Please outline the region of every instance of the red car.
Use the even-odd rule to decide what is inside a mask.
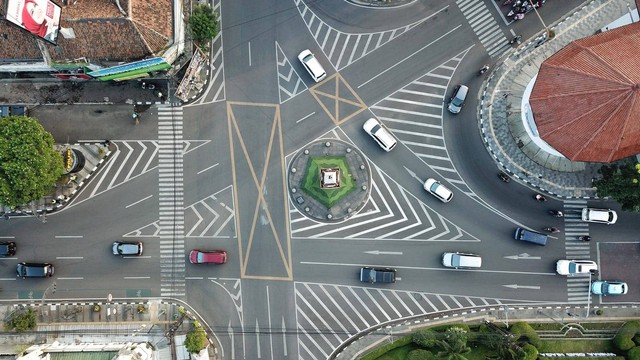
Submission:
[[[195,264],[222,264],[226,263],[227,259],[227,255],[226,251],[222,250],[210,250],[206,251],[196,250],[192,250],[189,255],[190,263]]]

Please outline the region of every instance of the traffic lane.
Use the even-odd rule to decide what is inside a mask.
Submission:
[[[504,296],[512,294],[514,289],[536,290],[537,297],[533,300],[549,300],[542,295],[547,291],[538,291],[544,286],[556,289],[555,293],[567,286],[565,278],[555,273],[556,256],[546,254],[548,250],[543,247],[532,247],[516,251],[489,249],[478,243],[454,241],[446,242],[423,242],[419,243],[400,240],[389,241],[375,240],[329,240],[310,239],[296,241],[294,248],[295,270],[295,281],[318,282],[353,286],[361,284],[358,279],[359,269],[364,266],[377,267],[388,267],[397,269],[399,279],[395,285],[381,285],[409,291],[421,290],[426,278],[431,287],[446,289],[446,293],[480,296]],[[469,270],[445,268],[442,264],[442,253],[459,251],[478,254],[484,258],[482,268]]]
[[[389,30],[408,25],[430,17],[437,12],[450,11],[456,6],[452,1],[450,5],[443,2],[433,2],[415,1],[400,7],[386,7],[380,8],[359,6],[352,3],[341,0],[324,0],[320,1],[306,2],[310,9],[321,19],[330,26],[340,31],[347,33],[354,33],[373,32]]]
[[[506,6],[500,6],[500,12],[498,15],[504,20],[499,22],[499,25],[511,28],[515,33],[523,35],[523,41],[527,40],[533,36],[538,35],[544,29],[544,25],[540,21],[537,15],[533,12],[526,14],[524,19],[513,22],[502,15],[511,10]],[[560,19],[570,15],[575,10],[585,2],[584,0],[564,0],[562,1],[548,0],[542,7],[538,8],[538,12],[545,24],[549,25],[553,24]],[[504,0],[495,3],[498,7]],[[504,22],[505,18],[508,23],[506,26]]]
[[[363,100],[366,104],[371,105],[375,103],[409,83],[419,78],[457,55],[474,46],[475,35],[471,29],[465,26],[466,22],[460,12],[451,11],[428,22],[421,24],[399,38],[386,44],[352,65],[342,69],[340,73]]]
[[[628,287],[628,291],[626,295],[612,296],[607,296],[591,295],[603,304],[636,302],[640,301],[640,279],[637,275],[640,261],[640,241],[630,242],[617,242],[615,238],[610,238],[605,241],[597,243],[599,273],[596,280],[623,281],[627,283]]]
[[[232,175],[232,164],[230,153],[228,131],[226,129],[215,135],[215,139],[205,143],[194,142],[189,145],[191,149],[183,155],[183,180],[184,196],[183,203],[186,208],[223,191],[232,185],[233,181]],[[233,207],[230,201],[228,206]]]
[[[640,221],[640,214],[631,212],[622,211],[621,205],[611,200],[605,201],[588,201],[588,207],[604,209],[610,209],[616,211],[618,218],[615,224],[610,225],[594,223],[589,223],[589,231],[593,241],[612,241],[633,242],[640,241],[640,237],[638,233],[638,224]]]
[[[195,140],[206,141],[210,141],[214,144],[209,144],[206,146],[214,146],[216,151],[208,156],[219,154],[225,149],[228,154],[228,127],[227,102],[217,102],[214,103],[187,105],[183,107],[183,121],[182,136],[185,141]]]
[[[426,165],[401,143],[389,153],[385,153],[361,128],[365,120],[365,115],[344,124],[341,128],[346,132],[349,138],[365,155],[371,163],[378,167],[398,184],[437,213],[479,239],[493,239],[496,234],[494,229],[504,229],[518,226],[518,222],[509,218],[509,214],[504,214],[486,206],[460,191],[456,191],[456,187],[449,183],[433,170]],[[453,199],[448,203],[442,203],[424,190],[423,185],[426,178],[435,178],[454,192]]]
[[[194,238],[185,238],[185,248],[186,276],[194,280],[203,279],[232,278],[240,278],[238,246],[237,238],[214,238],[210,237]],[[209,251],[214,250],[223,250],[227,252],[227,264],[191,264],[189,259],[191,250]]]

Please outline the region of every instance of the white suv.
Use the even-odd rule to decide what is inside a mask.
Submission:
[[[298,56],[299,61],[300,61],[308,72],[312,77],[315,82],[319,82],[323,80],[326,76],[326,72],[320,63],[311,51],[305,48]]]
[[[558,274],[563,275],[587,274],[591,273],[595,273],[598,269],[597,265],[594,261],[586,260],[558,260],[556,266],[556,270]]]
[[[397,144],[397,141],[388,129],[385,128],[378,120],[374,118],[370,118],[363,124],[363,128],[380,146],[384,150],[387,152],[391,151]]]
[[[453,195],[452,191],[433,178],[429,178],[424,182],[423,188],[441,201],[447,203],[452,199]]]
[[[606,225],[613,224],[617,221],[617,215],[615,211],[608,209],[586,208],[582,208],[582,221],[590,222],[608,224]]]

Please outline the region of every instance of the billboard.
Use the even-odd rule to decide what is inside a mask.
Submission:
[[[55,45],[59,32],[59,25],[61,14],[61,7],[49,0],[6,0],[7,5],[6,12],[6,19],[12,23]]]

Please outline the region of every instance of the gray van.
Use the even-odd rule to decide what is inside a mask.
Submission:
[[[468,87],[460,84],[455,87],[451,98],[447,108],[450,113],[456,114],[460,113],[462,107],[465,101],[466,97],[468,93]]]
[[[515,239],[532,243],[542,246],[546,245],[547,240],[548,236],[544,234],[531,231],[518,227],[515,232],[514,237]]]

